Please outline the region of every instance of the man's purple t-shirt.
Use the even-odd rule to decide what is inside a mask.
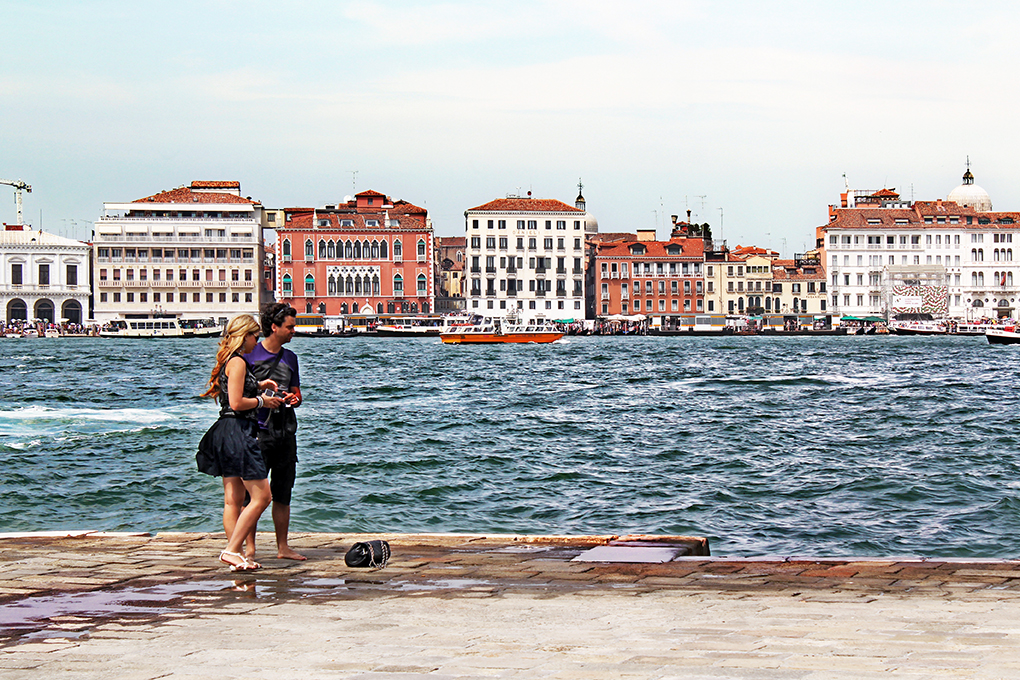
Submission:
[[[252,372],[259,381],[270,379],[276,381],[281,390],[289,392],[293,387],[300,387],[298,360],[296,354],[285,347],[281,349],[282,355],[277,363],[278,355],[267,351],[260,341],[251,353],[243,356],[251,368]],[[259,409],[258,416],[260,427],[264,427],[269,414],[269,409]]]

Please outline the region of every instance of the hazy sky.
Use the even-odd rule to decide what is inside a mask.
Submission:
[[[438,235],[463,235],[464,210],[517,191],[573,203],[579,179],[602,232],[657,227],[660,239],[668,236],[669,215],[691,210],[731,244],[770,246],[788,255],[812,247],[815,229],[848,180],[854,188],[896,187],[906,198],[943,199],[960,181],[969,154],[977,183],[990,192],[995,209],[1020,209],[1020,169],[1016,162],[1020,5],[1013,2],[691,2],[519,1],[511,2],[122,2],[0,1],[0,178],[25,180],[34,187],[25,197],[26,219],[49,230],[85,238],[105,202],[133,200],[195,180],[240,180],[243,192],[271,207],[320,206],[355,192],[371,188],[428,208]],[[14,191],[0,185],[0,221],[15,222]]]

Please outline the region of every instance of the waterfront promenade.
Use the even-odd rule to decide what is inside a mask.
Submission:
[[[360,535],[296,534],[291,543],[311,558],[301,564],[262,557],[265,568],[252,574],[232,575],[215,560],[223,534],[170,533],[156,535],[2,536],[0,542],[0,672],[6,680],[47,677],[102,678],[762,678],[1020,678],[1020,562],[991,560],[712,558],[683,555],[698,550],[697,542],[668,538],[649,545],[646,537],[519,537],[499,535],[388,535],[394,555],[384,570],[354,570],[343,565],[344,552]],[[577,561],[577,557],[634,560],[667,559],[666,563]],[[269,547],[272,537],[260,535],[261,545]]]

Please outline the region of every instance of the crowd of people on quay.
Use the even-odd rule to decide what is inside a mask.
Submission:
[[[27,320],[14,319],[7,321],[0,320],[0,337],[43,337],[48,335],[69,336],[79,336],[86,337],[99,335],[100,326],[96,324],[89,325],[64,321],[57,323],[41,319]]]

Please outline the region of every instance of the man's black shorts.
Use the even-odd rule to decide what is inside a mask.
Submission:
[[[260,430],[258,440],[269,478],[273,502],[290,506],[292,491],[295,482],[297,457],[296,448],[296,436],[292,434],[268,438],[265,431]]]

